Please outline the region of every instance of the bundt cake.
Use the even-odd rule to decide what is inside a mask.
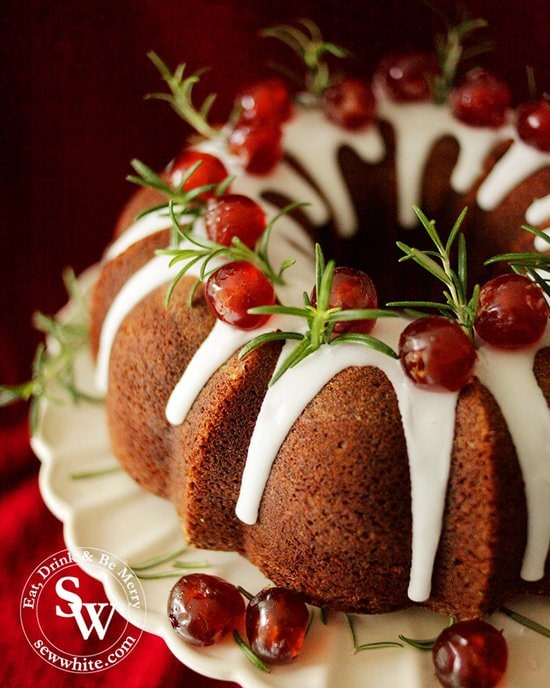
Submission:
[[[460,86],[443,88],[440,68],[429,55],[390,55],[383,59],[371,84],[355,78],[330,79],[324,59],[340,52],[328,42],[307,74],[306,90],[290,101],[287,87],[279,78],[252,85],[238,94],[236,112],[222,128],[207,123],[208,103],[194,109],[190,93],[197,76],[184,78],[182,66],[172,74],[156,55],[150,55],[172,91],[164,96],[202,135],[158,174],[135,161],[140,189],[124,208],[93,294],[91,334],[99,388],[105,395],[112,447],[127,472],[144,488],[175,503],[187,540],[199,547],[240,552],[277,584],[302,592],[312,604],[352,612],[386,612],[416,603],[462,618],[482,616],[515,592],[550,593],[550,333],[547,304],[536,282],[529,283],[538,293],[537,333],[515,342],[483,339],[469,323],[470,364],[457,384],[430,385],[430,364],[416,352],[404,355],[403,333],[411,324],[411,314],[371,302],[326,301],[335,277],[333,262],[368,273],[377,287],[379,304],[434,300],[435,241],[446,261],[458,245],[458,278],[465,278],[464,242],[440,237],[434,229],[451,228],[464,207],[460,228],[468,247],[470,280],[485,281],[492,276],[482,264],[497,253],[544,251],[544,233],[521,230],[525,222],[542,230],[550,218],[549,104],[543,100],[513,111],[506,85],[485,71],[469,71]],[[306,21],[299,28],[277,27],[274,33],[303,54],[317,35],[315,26]],[[440,368],[453,376],[453,356],[462,346],[460,338],[448,339]],[[252,204],[259,232],[248,214],[244,230],[231,230],[243,207]],[[238,284],[238,305],[223,301],[224,280]],[[273,294],[250,295],[267,274]],[[456,326],[453,309],[443,307],[446,321]],[[255,267],[253,276],[234,273],[244,265]],[[483,291],[469,302],[484,309]],[[431,320],[440,325],[441,315],[422,319],[421,329]],[[324,324],[310,314],[325,309]]]

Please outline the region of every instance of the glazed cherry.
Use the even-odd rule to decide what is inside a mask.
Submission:
[[[511,273],[499,276],[486,283],[480,290],[479,305],[474,324],[477,334],[485,341],[496,347],[506,349],[516,349],[532,345],[542,337],[548,321],[550,310],[543,293],[539,286],[526,276]]]
[[[436,676],[440,684],[446,688],[493,688],[497,686],[505,673],[507,665],[508,652],[506,643],[502,633],[489,624],[481,620],[474,619],[455,623],[444,630],[437,639],[432,650],[432,656]]]
[[[471,126],[494,127],[499,127],[505,122],[506,114],[511,102],[511,92],[506,83],[493,74],[481,68],[477,68],[469,71],[466,75],[464,81],[450,93],[450,102],[453,113],[457,119]]]
[[[243,89],[237,97],[236,104],[241,112],[241,119],[249,121],[254,120],[270,121],[277,124],[283,122],[289,118],[291,110],[290,101],[290,93],[288,87],[283,80],[275,77],[256,82]]]
[[[376,82],[380,84],[388,96],[396,102],[417,102],[431,99],[433,95],[433,82],[440,73],[439,66],[435,57],[431,54],[420,52],[407,52],[403,53],[391,53],[382,59],[376,71],[375,78]]]
[[[248,197],[237,194],[228,194],[216,198],[212,198],[207,201],[205,215],[205,224],[208,237],[222,245],[227,246],[231,245],[233,237],[237,237],[251,249],[255,246],[266,227],[265,213],[257,203]]]
[[[191,644],[203,646],[212,645],[233,629],[241,626],[245,611],[244,600],[236,587],[219,577],[202,573],[195,573],[180,578],[170,592],[168,603],[168,613],[172,626],[179,637]]]
[[[253,264],[245,261],[234,261],[219,268],[209,276],[205,289],[205,293],[208,305],[217,318],[229,324],[245,330],[258,328],[267,322],[270,316],[262,314],[248,314],[249,308],[275,304],[275,293],[272,285],[263,272]]]
[[[309,612],[301,594],[279,587],[265,588],[250,601],[247,607],[245,620],[247,637],[254,653],[264,661],[273,664],[286,664],[292,662],[299,654],[302,648],[309,621]]]
[[[213,184],[218,185],[227,178],[228,174],[226,169],[220,160],[216,157],[210,154],[204,152],[191,150],[184,150],[170,165],[167,171],[171,184],[175,187],[179,186],[185,173],[194,165],[200,162],[200,164],[183,185],[183,189],[187,191],[203,186]],[[208,198],[214,195],[214,191],[209,191],[202,194],[202,198]]]
[[[334,272],[329,303],[329,308],[354,309],[375,309],[378,305],[377,292],[374,284],[368,275],[361,271],[345,267],[337,267]],[[373,319],[353,320],[338,322],[334,325],[333,333],[340,334],[350,332],[366,334],[371,332],[377,320]],[[317,306],[316,291],[314,288],[311,297],[312,305]]]
[[[402,368],[408,377],[416,384],[433,391],[458,391],[468,383],[471,378],[476,355],[472,341],[456,322],[442,316],[429,316],[413,321],[402,331],[399,342],[399,355]]]
[[[346,78],[330,87],[323,93],[322,103],[323,111],[329,120],[347,129],[355,130],[371,123],[375,110],[375,100],[373,92],[369,84],[361,80],[352,78]]]
[[[526,143],[544,152],[550,152],[550,102],[544,98],[538,101],[527,103],[518,107],[517,112],[517,129],[519,137]]]
[[[228,150],[239,158],[247,171],[253,174],[268,174],[282,158],[282,131],[280,125],[266,120],[241,120],[235,126],[228,139]]]

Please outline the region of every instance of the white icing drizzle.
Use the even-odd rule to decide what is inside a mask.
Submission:
[[[478,205],[484,210],[489,211],[495,209],[514,188],[533,174],[550,164],[550,153],[544,153],[516,138],[510,147],[493,168],[490,173],[480,186],[477,195]]]
[[[232,192],[246,195],[254,199],[258,202],[262,201],[273,209],[275,206],[262,198],[263,193],[274,192],[287,197],[293,201],[307,203],[303,211],[315,226],[321,226],[329,220],[326,204],[313,187],[283,159],[268,175],[254,175],[245,173],[242,166],[237,158],[229,154],[222,141],[210,140],[196,146],[196,150],[202,150],[218,157],[224,164],[230,175],[236,175],[231,187]]]
[[[106,394],[108,387],[109,361],[112,347],[117,333],[122,323],[126,317],[141,300],[158,288],[170,281],[177,273],[182,265],[169,266],[171,256],[156,255],[129,278],[115,297],[106,315],[101,331],[96,366],[96,376],[95,383],[98,390],[101,394]],[[198,234],[204,236],[205,232],[203,219],[199,219],[195,222],[194,231]],[[201,265],[200,261],[189,270],[188,275],[198,277]],[[130,246],[133,242],[135,224],[126,231],[130,236]],[[138,233],[142,233],[142,227],[138,226]],[[149,228],[154,227],[154,222],[149,225]],[[186,242],[182,242],[179,246],[183,246]],[[216,266],[213,260],[212,267]]]
[[[530,581],[538,580],[544,576],[544,567],[550,543],[550,410],[533,373],[534,358],[537,350],[544,346],[550,346],[550,325],[540,345],[520,352],[508,352],[484,345],[478,349],[479,360],[476,371],[481,382],[491,391],[501,410],[515,446],[523,476],[526,492],[528,520],[528,537],[521,574],[524,579]]]
[[[352,236],[357,230],[357,219],[354,206],[337,160],[338,150],[345,145],[354,149],[365,162],[376,163],[383,159],[385,152],[384,144],[380,133],[374,126],[355,132],[337,126],[329,122],[321,111],[314,109],[302,111],[291,119],[285,127],[285,149],[295,157],[324,192],[334,213],[334,221],[340,235],[344,237]],[[315,136],[311,136],[312,131],[320,132]]]
[[[527,222],[531,225],[541,225],[546,222],[550,222],[550,193],[548,195],[534,200],[527,210],[525,217]]]
[[[526,221],[529,225],[536,226],[540,226],[546,223],[550,224],[550,195],[534,200],[527,210],[525,216]],[[538,236],[535,236],[533,244],[534,250],[541,252],[548,252],[550,249],[550,243]],[[550,236],[550,227],[543,230],[546,235]]]
[[[550,242],[546,241],[540,237],[536,236],[534,240],[533,245],[535,250],[541,252],[549,252]],[[546,228],[548,229],[543,230],[544,234],[550,237],[550,228]],[[540,274],[546,274],[548,277],[548,273],[541,272]]]
[[[96,366],[95,384],[99,393],[105,394],[108,388],[109,362],[112,347],[117,333],[124,319],[140,301],[157,288],[165,284],[170,277],[176,275],[177,266],[171,270],[169,266],[170,256],[156,256],[131,276],[118,293],[112,303],[102,326]]]
[[[464,193],[471,189],[482,172],[484,161],[496,142],[510,135],[509,128],[492,129],[485,127],[469,127],[456,119],[447,105],[438,105],[430,102],[410,103],[395,103],[386,97],[380,90],[377,94],[379,106],[379,116],[390,123],[395,130],[397,187],[398,191],[398,221],[405,228],[416,227],[417,219],[412,207],[421,203],[422,182],[427,161],[435,143],[445,136],[453,136],[459,144],[458,160],[450,180],[451,186],[457,193]]]
[[[158,209],[139,218],[118,237],[107,249],[104,255],[104,260],[109,261],[121,254],[131,246],[160,230],[167,229],[173,226],[167,209]],[[193,220],[193,216],[183,215],[179,217],[180,224],[184,224]],[[178,212],[178,206],[175,206],[175,211]]]
[[[236,509],[237,516],[245,523],[252,524],[256,522],[261,499],[274,461],[280,446],[305,407],[336,374],[351,366],[375,366],[385,373],[395,390],[402,419],[410,465],[411,483],[413,556],[410,576],[409,595],[412,600],[422,601],[429,597],[433,564],[440,536],[453,438],[457,394],[436,394],[428,392],[409,382],[402,372],[399,362],[381,353],[360,345],[348,344],[322,347],[286,373],[267,391],[252,436]],[[395,348],[406,321],[398,318],[378,320],[373,334]],[[280,355],[285,357],[296,342],[288,342]]]
[[[172,392],[169,398],[166,408],[166,418],[172,425],[179,425],[183,423],[198,395],[213,374],[228,361],[231,356],[256,336],[279,329],[283,330],[294,329],[295,323],[286,321],[282,317],[274,316],[265,326],[248,331],[233,327],[217,320],[212,330],[195,353]]]

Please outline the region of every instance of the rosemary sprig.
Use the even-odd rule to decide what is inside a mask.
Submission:
[[[228,247],[207,238],[198,235],[192,231],[192,225],[181,226],[174,208],[174,201],[169,201],[169,211],[176,236],[176,243],[185,242],[186,246],[182,248],[159,249],[156,254],[171,256],[170,267],[183,261],[184,265],[171,282],[166,298],[167,305],[175,287],[182,277],[196,264],[201,262],[198,278],[190,295],[191,303],[197,286],[213,271],[210,267],[211,262],[216,258],[223,257],[233,261],[247,261],[257,266],[273,284],[284,284],[283,273],[296,262],[292,259],[287,259],[276,269],[271,265],[268,255],[268,246],[270,237],[274,224],[283,216],[295,209],[304,205],[303,203],[293,203],[280,210],[269,222],[253,250],[237,237],[233,237],[232,242]]]
[[[388,302],[387,307],[403,308],[438,309],[443,315],[455,318],[467,333],[471,335],[479,298],[479,285],[473,288],[472,295],[468,298],[467,281],[467,264],[466,245],[464,237],[460,232],[467,210],[463,210],[457,219],[445,243],[436,230],[435,221],[429,220],[421,210],[415,206],[414,210],[433,243],[436,251],[423,251],[409,246],[400,241],[396,244],[405,254],[399,261],[413,260],[445,285],[444,293],[445,303],[426,301],[404,301]],[[451,252],[457,239],[457,266],[456,271],[452,266]]]
[[[515,621],[520,624],[550,639],[550,629],[527,617],[504,606],[502,606],[499,610]]]
[[[333,80],[331,76],[329,66],[326,60],[327,55],[341,59],[349,56],[347,50],[333,43],[324,41],[318,26],[312,20],[304,19],[298,21],[302,28],[285,24],[267,28],[260,33],[265,37],[276,38],[286,44],[298,56],[305,66],[305,77],[294,75],[294,79],[309,94],[317,98],[330,86]]]
[[[435,50],[442,74],[434,79],[434,100],[438,103],[444,103],[455,83],[459,66],[466,60],[490,49],[493,45],[487,41],[467,46],[466,41],[475,33],[488,26],[487,21],[481,18],[475,19],[467,18],[455,25],[448,28],[445,34],[437,36],[435,42]]]
[[[328,308],[335,265],[333,260],[326,263],[320,246],[316,244],[316,284],[317,304],[313,306],[308,295],[304,292],[304,308],[281,305],[265,306],[249,309],[250,313],[280,314],[294,316],[302,319],[307,326],[305,331],[276,331],[259,335],[242,348],[238,355],[240,359],[262,344],[271,341],[297,340],[298,344],[280,365],[270,381],[271,386],[289,369],[297,365],[324,344],[358,343],[379,351],[393,358],[398,358],[393,349],[377,338],[367,334],[349,333],[333,336],[334,325],[339,321],[360,320],[382,317],[395,317],[397,313],[379,309],[354,309]]]
[[[78,287],[77,279],[71,270],[66,270],[63,275],[65,286],[72,304],[72,312],[69,318],[65,320],[40,313],[35,314],[33,321],[35,328],[48,337],[50,341],[47,348],[42,342],[38,347],[33,362],[31,380],[15,385],[0,385],[0,406],[4,406],[20,401],[30,401],[30,425],[33,432],[37,429],[40,408],[44,400],[59,403],[66,399],[58,393],[63,390],[72,402],[86,401],[97,402],[101,400],[78,388],[75,377],[75,360],[78,353],[88,340],[88,311],[86,302]]]
[[[186,544],[166,553],[156,556],[134,565],[131,567],[134,572],[146,570],[173,560],[185,552],[189,548]]]
[[[353,644],[353,654],[357,654],[359,652],[367,650],[381,649],[398,647],[402,648],[403,644],[395,641],[379,641],[359,644],[356,631],[352,616],[349,614],[345,614],[351,632]]]
[[[510,253],[500,254],[485,261],[485,265],[490,265],[499,262],[507,262],[513,271],[519,274],[523,274],[528,276],[538,283],[545,293],[550,297],[550,254],[546,254],[541,252],[519,252],[515,253]],[[550,235],[543,231],[529,225],[523,225],[522,229],[535,235],[547,243],[550,251]]]
[[[227,190],[234,177],[229,176],[219,184],[211,184],[203,185],[187,190],[184,186],[203,162],[199,160],[188,168],[181,178],[176,186],[172,186],[153,170],[138,159],[132,159],[131,165],[135,171],[136,175],[129,175],[125,178],[132,183],[161,192],[166,198],[166,202],[146,209],[138,215],[137,219],[153,212],[157,212],[164,209],[168,210],[170,202],[182,212],[180,214],[194,215],[198,216],[203,214],[205,203],[202,197],[206,192],[213,192],[216,197],[223,195]]]
[[[132,566],[131,567],[138,578],[146,580],[151,580],[169,578],[178,578],[182,576],[182,570],[204,569],[210,566],[208,561],[186,561],[176,558],[187,550],[187,544],[167,553],[152,558]],[[157,566],[170,562],[172,568],[154,572],[148,572]]]
[[[179,64],[173,72],[168,67],[165,63],[153,50],[146,54],[156,67],[168,86],[170,93],[150,93],[147,98],[167,101],[179,116],[183,118],[198,133],[206,138],[211,139],[216,137],[220,134],[219,130],[208,123],[208,115],[216,97],[215,94],[210,94],[203,102],[199,108],[195,107],[192,100],[194,86],[199,80],[204,70],[200,70],[185,78],[184,74],[186,69],[186,64]]]

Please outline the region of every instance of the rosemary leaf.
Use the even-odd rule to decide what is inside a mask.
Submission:
[[[86,471],[71,473],[70,475],[71,479],[76,480],[84,480],[92,478],[101,477],[115,473],[120,472],[122,468],[118,465],[92,471]]]
[[[189,548],[186,544],[173,550],[146,560],[130,567],[135,571],[141,571],[149,569],[172,560],[184,553]]]
[[[168,570],[147,574],[149,573],[143,573],[141,572],[135,574],[139,579],[146,580],[152,580],[170,578],[180,578],[182,575],[182,570]]]
[[[425,651],[429,651],[432,649],[435,642],[435,638],[431,639],[412,639],[401,634],[397,637],[401,640],[407,644],[419,650]]]
[[[501,611],[518,623],[550,639],[550,628],[546,627],[539,623],[527,617],[504,606],[499,609]]]
[[[365,650],[380,649],[390,648],[397,647],[401,648],[404,646],[402,644],[396,641],[377,641],[379,642],[366,643],[358,645],[354,648],[354,654]]]
[[[361,344],[377,351],[397,360],[399,357],[397,353],[389,346],[380,340],[369,335],[358,333],[344,333],[346,334],[339,335],[330,341],[331,345],[347,343]]]
[[[188,562],[180,560],[176,560],[172,564],[174,568],[183,569],[200,569],[207,568],[211,565],[207,560],[202,561],[192,561]]]
[[[233,636],[235,641],[238,646],[242,651],[247,658],[256,668],[265,673],[271,673],[271,669],[256,655],[244,640],[238,631],[235,628],[233,631]]]
[[[249,601],[253,599],[254,595],[244,588],[242,586],[238,585],[237,587],[240,593]]]
[[[349,614],[345,614],[351,632],[353,645],[353,654],[355,654],[362,651],[374,649],[381,649],[397,647],[403,648],[402,644],[395,641],[379,641],[368,643],[359,644],[355,627],[352,616]]]
[[[282,341],[290,339],[301,340],[303,335],[295,332],[278,332],[276,331],[263,334],[258,336],[246,344],[239,352],[238,357],[240,359],[247,355],[252,350],[265,343],[272,341]]]

